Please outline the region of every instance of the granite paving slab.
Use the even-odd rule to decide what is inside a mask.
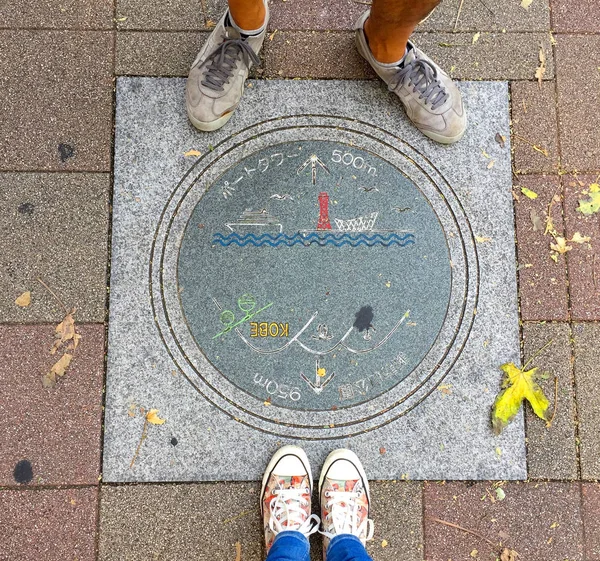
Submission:
[[[573,329],[575,360],[574,365],[578,419],[579,424],[581,479],[586,480],[595,480],[600,479],[600,428],[598,419],[600,415],[600,397],[598,391],[598,381],[600,377],[600,355],[597,342],[600,335],[600,323],[575,323]]]
[[[577,36],[563,35],[556,48],[557,82],[560,142],[562,165],[567,171],[600,171],[600,144],[598,140],[598,131],[600,127],[600,113],[596,110],[600,103],[600,91],[598,87],[598,65],[593,62],[600,59],[600,35],[587,35]]]
[[[533,561],[583,560],[583,538],[579,486],[579,482],[567,483],[556,482],[531,484],[527,483],[456,483],[426,483],[424,492],[425,556],[426,561],[468,560],[473,559],[484,560],[498,558],[503,546],[516,550],[520,557]],[[473,535],[439,523],[431,518],[436,518],[467,528],[485,538]],[[498,487],[504,492],[505,498],[501,501],[497,499]],[[485,540],[499,544],[495,548]]]
[[[517,173],[528,173],[557,172],[559,167],[558,144],[558,133],[555,90],[557,85],[553,82],[544,82],[540,85],[536,82],[523,81],[511,83],[511,99],[513,134],[514,164]]]
[[[35,2],[31,0],[10,0],[3,4],[3,9],[0,15],[0,28],[25,28],[86,29],[104,30],[113,28],[113,2],[109,0],[89,0],[85,2],[74,2],[66,3],[59,0],[45,0],[41,2]]]
[[[0,486],[37,485],[97,484],[100,468],[100,459],[104,350],[104,327],[100,325],[85,325],[77,327],[82,338],[67,372],[54,388],[42,388],[42,377],[61,356],[49,354],[54,341],[54,325],[18,326],[1,325],[0,330],[0,374],[3,398],[0,407],[2,426],[0,433]]]
[[[64,309],[37,279],[39,278],[58,294],[66,306],[78,308],[75,316],[78,321],[104,322],[106,300],[110,179],[108,174],[40,173],[0,173],[0,237],[5,241],[0,259],[0,322],[60,322],[65,314]],[[26,307],[16,306],[15,299],[26,291],[31,292],[31,304]]]
[[[0,170],[13,171],[48,170],[61,171],[109,171],[111,159],[113,76],[113,37],[111,32],[94,32],[23,30],[0,30],[0,50],[3,54],[0,64],[0,96],[3,100],[3,117],[0,123]]]
[[[264,541],[259,506],[260,487],[256,484],[230,483],[208,484],[103,486],[101,496],[99,559],[103,561],[143,561],[156,558],[166,561],[179,561],[186,559],[229,561],[236,553],[236,542],[240,543],[242,558],[246,561],[262,561],[264,557]],[[421,486],[413,482],[373,482],[371,488],[376,537],[368,545],[369,552],[379,561],[395,560],[400,553],[403,559],[418,561],[422,559],[421,500]],[[322,559],[321,536],[312,536],[311,541],[311,558],[315,561]],[[313,500],[313,511],[318,512],[317,501]],[[389,543],[384,549],[381,544],[384,539]]]
[[[582,486],[582,501],[585,541],[585,551],[586,559],[590,561],[596,561],[600,560],[600,486],[598,483],[584,484]]]
[[[540,43],[544,45],[547,58],[547,71],[544,78],[551,79],[554,75],[554,66],[548,33],[482,33],[478,41],[473,44],[473,33],[420,32],[413,35],[414,42],[447,71],[453,78],[472,80],[532,80],[539,62]],[[356,53],[354,34],[349,31],[317,32],[301,31],[278,31],[271,41],[267,41],[264,48],[265,76],[275,78],[281,77],[320,78],[341,78],[348,79],[372,77],[373,73]]]
[[[564,191],[564,206],[567,236],[570,240],[578,231],[582,236],[591,238],[588,243],[580,244],[575,243],[571,244],[572,249],[567,256],[571,312],[574,320],[600,320],[600,257],[596,257],[600,247],[600,226],[597,213],[587,216],[578,211],[581,201],[590,201],[589,186],[598,182],[597,176],[587,175],[575,176],[564,176],[562,180]]]
[[[182,101],[184,80],[125,78],[118,81],[118,99],[104,477],[108,481],[162,481],[258,479],[270,454],[284,442],[300,442],[317,462],[333,447],[350,446],[360,453],[373,479],[525,477],[523,426],[521,416],[499,439],[492,436],[488,415],[500,378],[499,364],[519,360],[510,161],[510,151],[494,142],[496,131],[509,137],[506,83],[461,83],[471,125],[463,142],[450,148],[433,144],[412,127],[383,87],[374,82],[251,81],[234,120],[215,134],[199,134],[189,126]],[[139,409],[158,408],[166,423],[149,429],[132,469],[130,465],[145,424]],[[184,156],[191,148],[203,153],[200,158]]]
[[[600,7],[596,0],[582,0],[577,4],[577,8],[573,10],[573,4],[567,0],[552,0],[552,27],[557,31],[564,33],[597,33],[600,28]]]
[[[517,239],[517,253],[519,265],[519,289],[521,320],[568,320],[569,316],[568,290],[565,257],[560,255],[556,263],[551,257],[550,245],[554,240],[550,234],[545,234],[547,213],[549,208],[553,225],[558,235],[564,233],[561,199],[550,205],[556,195],[560,196],[562,191],[559,176],[539,176],[519,176],[514,189],[516,199],[515,208]],[[537,198],[531,199],[522,194],[521,188],[527,188],[537,194]]]
[[[550,402],[549,417],[554,416],[551,426],[547,427],[546,423],[535,416],[530,408],[526,407],[528,476],[532,479],[552,479],[557,480],[578,479],[578,464],[576,444],[576,415],[571,346],[571,329],[568,323],[539,323],[525,322],[523,326],[524,356],[525,362],[536,355],[528,366],[538,368],[538,382]],[[555,394],[558,399],[555,403]],[[547,345],[546,349],[540,352]]]
[[[0,490],[0,527],[2,527],[2,538],[0,542],[0,558],[12,561],[62,561],[75,558],[79,561],[95,561],[95,555],[97,508],[97,487],[19,491],[17,490]]]

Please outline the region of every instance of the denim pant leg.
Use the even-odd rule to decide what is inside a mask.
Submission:
[[[361,541],[356,536],[349,534],[341,534],[334,537],[330,543],[327,552],[327,561],[372,561]]]
[[[309,541],[301,532],[295,531],[283,531],[276,536],[267,556],[266,561],[310,561],[309,546]]]

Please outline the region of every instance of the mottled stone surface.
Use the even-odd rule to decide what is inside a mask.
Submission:
[[[119,30],[183,31],[208,29],[220,19],[227,5],[226,0],[169,0],[165,1],[159,0],[116,0],[117,26]]]
[[[288,439],[249,428],[234,419],[246,415],[237,405],[232,419],[219,412],[198,393],[171,360],[158,336],[149,302],[148,269],[154,231],[168,197],[193,162],[182,155],[193,148],[223,163],[219,143],[260,120],[267,129],[279,123],[270,117],[315,112],[354,116],[395,132],[405,142],[423,152],[422,165],[434,164],[458,193],[475,235],[483,241],[476,242],[481,275],[475,326],[461,358],[445,381],[445,391],[434,391],[416,410],[379,430],[331,442],[307,441],[302,442],[316,462],[334,446],[351,446],[360,453],[372,478],[435,477],[519,478],[525,476],[521,417],[499,438],[492,438],[488,411],[501,376],[497,365],[518,359],[509,148],[501,149],[493,138],[498,131],[508,137],[507,92],[506,84],[461,84],[471,119],[466,138],[451,149],[429,142],[408,123],[388,95],[377,83],[277,81],[252,82],[234,119],[216,134],[200,135],[189,127],[182,102],[184,80],[122,79],[118,97],[117,163],[114,208],[108,388],[104,465],[105,480],[161,481],[166,480],[256,479],[261,475],[268,455]],[[133,470],[128,467],[142,429],[143,418],[127,415],[132,405],[157,408],[167,421],[149,431]],[[353,411],[323,412],[330,420],[309,434],[343,437],[349,432],[336,420]],[[268,428],[279,408],[260,403],[261,420],[247,420]],[[182,367],[194,385],[203,379]],[[178,438],[177,456],[173,455],[170,438]],[[482,146],[496,164],[491,167],[481,152]],[[163,330],[163,311],[157,309],[157,318]],[[473,170],[478,170],[479,182],[472,183]],[[240,392],[234,399],[245,401],[249,396]],[[313,419],[313,413],[303,417],[307,426]],[[172,265],[164,263],[163,272],[170,273]],[[152,287],[162,286],[156,281],[154,267]],[[253,454],[256,449],[264,450],[264,457]],[[350,134],[341,127],[336,134]],[[132,376],[141,381],[132,386]],[[290,412],[297,418],[305,413]],[[253,143],[263,137],[251,136]]]
[[[554,240],[550,233],[545,234],[549,208],[553,226],[558,236],[563,234],[564,230],[561,199],[561,185],[558,176],[521,176],[514,187],[516,220],[520,308],[522,320],[568,320],[569,315],[568,304],[568,292],[565,256],[559,256],[556,262],[552,259],[550,245]],[[537,194],[537,198],[530,199],[521,192],[521,188],[527,188]]]
[[[0,170],[15,171],[40,170],[109,171],[111,162],[112,106],[113,87],[112,69],[113,37],[111,32],[41,31],[37,30],[0,30],[0,50],[3,54],[0,64],[0,96],[3,100],[3,117],[0,123]]]
[[[67,4],[58,0],[46,0],[39,2],[28,0],[10,0],[3,4],[3,8],[0,14],[0,27],[7,28],[21,28],[25,27],[34,28],[38,27],[59,29],[63,28],[89,30],[104,30],[113,28],[113,0],[88,0],[84,2],[72,2]]]
[[[574,364],[579,427],[581,476],[582,480],[600,479],[600,393],[598,389],[600,378],[600,351],[598,345],[598,339],[600,335],[600,323],[576,323],[573,328],[575,359]]]
[[[554,82],[543,82],[540,86],[537,82],[523,81],[511,83],[511,98],[513,133],[514,166],[518,173],[557,172],[559,163],[558,156],[558,134],[555,90],[556,86]]]
[[[571,308],[571,313],[574,320],[600,320],[600,257],[597,255],[600,249],[600,223],[598,219],[598,214],[585,215],[577,210],[581,202],[590,200],[589,186],[597,181],[597,176],[589,175],[580,175],[576,177],[570,176],[563,176],[562,181],[564,192],[564,206],[567,238],[571,240],[577,232],[584,237],[590,237],[589,242],[581,244],[575,243],[570,243],[572,250],[568,252],[566,256],[569,276]]]
[[[536,323],[528,322],[523,324],[524,360],[528,361],[532,358],[528,368],[538,368],[538,382],[550,402],[548,410],[548,418],[553,418],[551,426],[536,416],[527,404],[526,406],[528,476],[533,479],[578,479],[578,465],[576,445],[575,402],[571,353],[571,329],[568,323]]]
[[[61,321],[65,314],[63,307],[38,280],[38,277],[56,293],[68,309],[76,308],[76,321],[104,322],[107,291],[107,271],[110,178],[108,174],[24,173],[0,173],[0,236],[5,243],[0,258],[0,322]],[[31,304],[26,307],[18,307],[14,300],[25,291],[31,291]]]
[[[568,0],[551,0],[552,14],[552,28],[562,33],[597,33],[600,28],[600,6],[596,0],[580,0],[574,9],[573,3]]]
[[[600,113],[596,109],[600,104],[600,90],[597,86],[598,80],[598,65],[590,62],[600,60],[600,35],[571,36],[563,35],[556,48],[557,82],[560,138],[562,164],[568,171],[576,170],[580,172],[600,170],[600,143],[598,143],[598,131],[600,127]]]
[[[600,558],[600,485],[597,483],[584,484],[582,486],[582,497],[583,517],[585,536],[585,551],[586,559],[590,561],[598,561]]]
[[[67,371],[54,388],[42,388],[42,377],[62,355],[49,355],[54,339],[54,327],[50,325],[30,326],[4,326],[0,327],[0,375],[3,399],[0,404],[2,427],[0,434],[0,485],[38,485],[97,484],[100,468],[101,425],[104,358],[104,325],[85,325],[76,327],[82,338],[80,344],[73,354],[73,359]]]
[[[500,485],[506,497],[499,502],[495,484],[490,483],[426,483],[424,495],[425,557],[426,561],[468,560],[472,558],[484,560],[496,556],[502,547],[514,548],[522,558],[535,561],[583,560],[583,538],[579,487],[579,483],[539,483],[534,485],[521,483],[505,483]],[[495,547],[482,538],[439,523],[431,518],[436,518],[461,526],[479,534],[499,546]]]
[[[0,542],[0,558],[12,561],[63,561],[67,559],[76,559],[80,561],[93,561],[97,558],[95,554],[97,511],[97,487],[38,490],[19,491],[15,490],[0,490],[0,527],[2,527],[2,538]]]

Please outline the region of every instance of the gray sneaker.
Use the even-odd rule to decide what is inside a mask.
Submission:
[[[238,31],[230,25],[229,9],[224,15],[214,29],[193,63],[186,83],[186,106],[189,119],[196,128],[203,131],[213,131],[225,125],[239,104],[244,91],[244,86],[250,67],[260,62],[258,55],[264,41],[269,15],[268,7],[265,1],[266,17],[262,33],[243,38]]]
[[[466,112],[458,89],[447,74],[434,62],[409,41],[406,56],[401,66],[392,66],[379,63],[370,51],[364,31],[364,25],[371,11],[366,11],[358,20],[355,27],[356,42],[359,53],[367,60],[379,76],[388,86],[389,90],[397,94],[404,106],[408,117],[421,132],[433,140],[445,144],[451,144],[461,139],[465,132],[467,124]]]

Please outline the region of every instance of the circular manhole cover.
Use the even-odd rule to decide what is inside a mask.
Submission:
[[[447,183],[422,156],[367,125],[342,127],[297,117],[284,128],[281,123],[265,124],[244,136],[226,140],[184,178],[166,206],[156,240],[152,262],[153,296],[158,326],[173,357],[191,381],[207,398],[237,419],[262,430],[303,438],[332,438],[372,429],[412,409],[440,382],[458,356],[470,329],[476,301],[476,257],[466,217]]]

